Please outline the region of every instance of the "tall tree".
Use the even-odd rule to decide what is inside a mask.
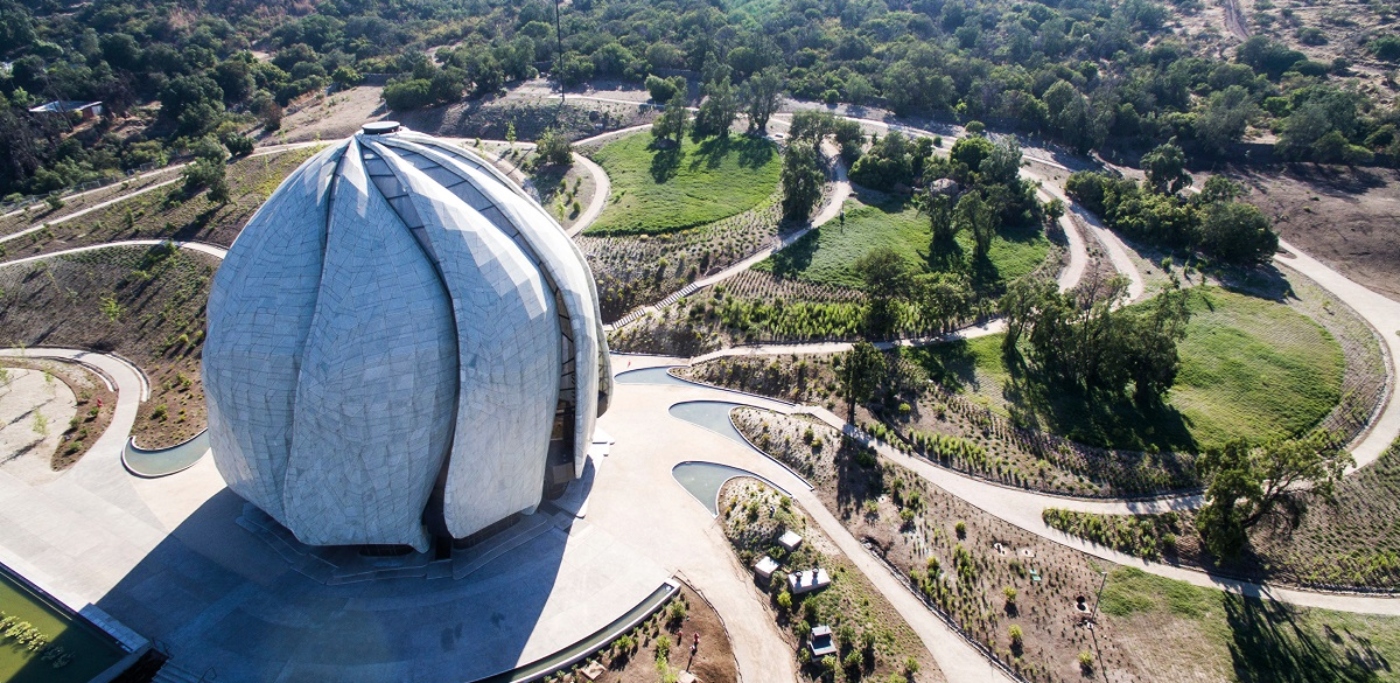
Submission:
[[[943,272],[926,274],[919,277],[915,287],[917,302],[925,320],[935,322],[941,334],[949,332],[960,318],[968,313],[973,297],[971,287],[965,276],[954,273]]]
[[[848,422],[854,424],[856,406],[872,399],[884,379],[886,367],[884,357],[874,345],[868,342],[857,342],[852,349],[843,356],[840,377],[844,396],[848,405]]]
[[[658,140],[673,140],[678,147],[682,142],[689,117],[687,106],[687,98],[684,91],[677,91],[667,103],[665,109],[662,114],[653,125],[652,134]]]
[[[1174,139],[1157,147],[1142,157],[1141,164],[1146,176],[1148,186],[1155,192],[1161,194],[1174,194],[1192,185],[1192,178],[1185,170],[1185,155]]]
[[[963,195],[955,205],[953,220],[957,225],[956,230],[968,230],[974,238],[974,252],[976,258],[983,259],[987,257],[993,239],[997,233],[998,225],[995,208],[976,191],[972,191]]]
[[[742,87],[740,99],[749,118],[749,132],[765,133],[768,121],[781,105],[782,92],[784,83],[781,73],[776,67],[768,67],[753,75]]]
[[[806,221],[817,204],[820,200],[825,177],[821,169],[815,142],[795,140],[789,147],[784,157],[781,175],[781,184],[783,191],[782,207],[785,217],[791,220]]]
[[[1217,557],[1228,558],[1237,555],[1247,541],[1247,530],[1270,513],[1291,492],[1310,484],[1312,491],[1328,496],[1349,465],[1354,462],[1350,454],[1337,444],[1334,435],[1325,431],[1317,431],[1304,438],[1252,446],[1240,440],[1233,441],[1221,448],[1207,450],[1197,461],[1197,470],[1206,487],[1206,503],[1197,514],[1196,523],[1208,550]]]
[[[869,329],[876,334],[885,334],[891,331],[896,321],[896,304],[910,294],[912,283],[909,264],[901,254],[889,247],[877,247],[856,261],[854,267],[865,282],[865,290],[872,300],[868,322]]]
[[[709,137],[728,137],[732,125],[738,111],[738,101],[727,75],[718,81],[709,83],[703,88],[704,98],[695,117],[692,134],[697,140]]]

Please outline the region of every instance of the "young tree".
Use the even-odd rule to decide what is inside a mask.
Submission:
[[[868,322],[871,331],[877,334],[886,334],[894,327],[896,302],[909,296],[912,283],[909,264],[898,252],[889,247],[877,247],[855,262],[854,267],[864,280],[866,293],[872,298]]]
[[[851,351],[844,354],[840,377],[844,396],[848,404],[848,422],[854,424],[856,406],[872,399],[884,379],[886,367],[884,357],[876,347],[868,342],[857,342]]]
[[[916,282],[915,293],[920,310],[925,319],[936,322],[940,333],[948,333],[957,321],[968,312],[973,298],[970,284],[965,277],[959,274],[945,272],[921,275]]]
[[[692,134],[697,140],[707,137],[728,137],[733,122],[738,112],[738,101],[727,76],[718,81],[707,84],[704,88],[704,99],[695,117]]]
[[[551,128],[546,130],[536,144],[537,158],[547,165],[569,166],[573,163],[572,144],[570,140],[557,130]]]
[[[781,182],[784,194],[782,202],[784,216],[790,220],[805,221],[820,200],[825,177],[821,169],[815,142],[794,141],[784,155]]]
[[[755,74],[746,81],[741,89],[740,99],[749,118],[749,132],[765,134],[768,121],[780,106],[782,98],[783,78],[779,70],[774,67],[768,67]]]
[[[1197,461],[1197,470],[1206,487],[1206,503],[1197,514],[1197,526],[1210,552],[1218,557],[1227,558],[1237,555],[1247,541],[1247,531],[1270,512],[1291,492],[1310,482],[1313,491],[1328,497],[1353,459],[1328,431],[1317,431],[1301,439],[1277,441],[1254,447],[1240,440],[1232,441],[1222,448],[1207,450]]]
[[[1174,194],[1193,184],[1191,177],[1185,170],[1185,156],[1182,150],[1173,140],[1157,147],[1142,157],[1141,164],[1146,174],[1148,187],[1159,194]]]

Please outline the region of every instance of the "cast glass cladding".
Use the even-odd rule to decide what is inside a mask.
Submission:
[[[561,408],[575,476],[581,474],[597,415],[606,408],[611,381],[594,280],[580,251],[552,218],[489,163],[450,143],[407,131],[383,135],[360,134],[315,155],[283,182],[240,234],[214,279],[202,362],[214,460],[229,487],[257,505],[309,544],[407,544],[424,551],[429,545],[425,508],[438,504],[448,534],[460,539],[541,502],[552,432]]]

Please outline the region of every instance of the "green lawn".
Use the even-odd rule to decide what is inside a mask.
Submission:
[[[1302,608],[1240,596],[1151,575],[1134,568],[1119,568],[1111,572],[1100,604],[1106,620],[1105,629],[1119,639],[1131,640],[1130,652],[1147,668],[1159,672],[1164,680],[1212,679],[1257,683],[1299,683],[1400,681],[1400,637],[1400,619]]]
[[[939,379],[1003,413],[1019,415],[1051,431],[1089,444],[1123,448],[1198,451],[1237,438],[1256,440],[1287,437],[1309,429],[1327,415],[1338,402],[1344,367],[1343,351],[1334,338],[1313,321],[1282,304],[1210,287],[1194,289],[1190,300],[1192,315],[1186,338],[1180,343],[1181,369],[1164,407],[1143,411],[1129,401],[1086,400],[1071,393],[1040,386],[1023,373],[1011,373],[1000,354],[1001,335],[914,351],[913,355]]]
[[[781,160],[774,146],[767,139],[731,136],[727,139],[708,139],[696,144],[688,138],[680,148],[656,149],[650,132],[641,132],[623,137],[604,146],[592,156],[607,172],[613,187],[609,201],[599,218],[586,232],[590,234],[612,235],[665,233],[704,225],[744,212],[771,196],[779,180]]]
[[[1007,227],[993,242],[986,263],[973,263],[973,242],[971,234],[961,233],[956,238],[957,250],[941,259],[929,257],[930,228],[926,217],[919,213],[908,200],[864,192],[862,197],[849,199],[845,206],[845,222],[833,221],[754,267],[787,278],[795,278],[819,284],[858,287],[862,284],[861,276],[852,267],[857,260],[876,247],[889,246],[902,254],[911,267],[921,271],[961,270],[968,273],[979,290],[995,294],[1001,286],[1034,270],[1045,258],[1051,246],[1038,226]]]
[[[89,680],[119,661],[125,655],[116,643],[87,624],[75,622],[52,604],[9,576],[8,571],[0,567],[0,611],[20,622],[27,622],[49,640],[52,646],[61,647],[71,658],[67,665],[55,669],[51,662],[42,660],[42,651],[30,652],[11,638],[3,638],[3,645],[0,649],[0,680],[9,683],[81,683]]]

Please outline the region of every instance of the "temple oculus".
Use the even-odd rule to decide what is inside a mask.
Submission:
[[[303,542],[314,545],[408,545],[425,552],[433,538],[465,539],[559,494],[582,471],[597,416],[605,411],[612,384],[595,283],[583,255],[556,222],[533,200],[487,162],[459,146],[382,122],[313,156],[284,181],[242,231],[213,280],[202,361],[213,459],[229,487],[292,531]]]

